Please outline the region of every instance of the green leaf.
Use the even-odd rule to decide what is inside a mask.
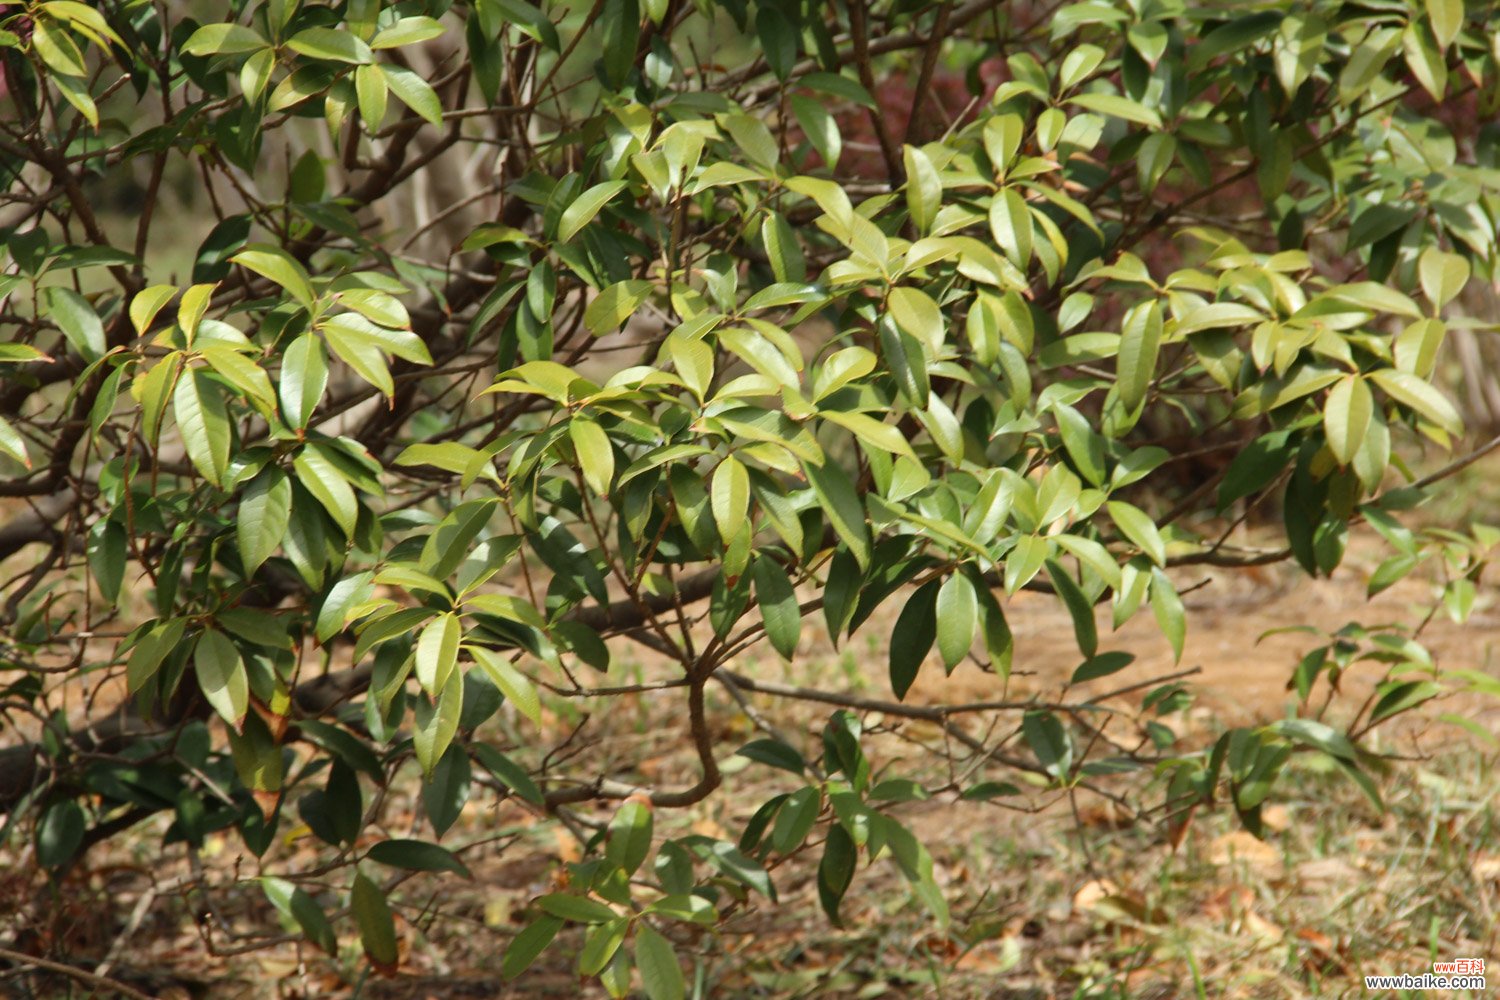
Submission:
[[[298,32],[285,43],[286,47],[299,54],[313,58],[356,64],[373,62],[373,55],[369,46],[362,40],[349,32],[321,27],[311,27]]]
[[[231,261],[268,279],[281,287],[305,308],[312,310],[315,299],[309,276],[301,264],[280,248],[264,244],[252,244],[230,258]]]
[[[36,19],[31,21],[32,29],[32,47],[47,67],[60,76],[80,78],[87,74],[87,67],[83,56],[77,45],[64,29],[51,23],[46,19]]]
[[[347,538],[353,537],[358,516],[358,503],[353,489],[323,444],[307,443],[294,459],[294,468],[299,481],[325,509]]]
[[[1095,431],[1087,419],[1073,407],[1058,403],[1052,407],[1064,447],[1077,469],[1089,483],[1095,486],[1102,486],[1108,477],[1105,462],[1105,442],[1102,436]]]
[[[918,588],[908,600],[896,622],[891,636],[889,654],[889,675],[892,689],[899,701],[904,699],[937,637],[936,602],[939,586],[938,580],[932,580]]]
[[[361,65],[356,68],[354,76],[358,106],[367,131],[373,133],[379,130],[385,118],[388,105],[388,87],[384,76],[379,67],[372,65]]]
[[[573,922],[589,924],[595,924],[607,922],[617,918],[619,913],[606,904],[593,899],[571,893],[558,892],[542,896],[537,901],[538,906],[546,913]]]
[[[1070,771],[1073,753],[1072,743],[1066,731],[1055,715],[1049,712],[1031,711],[1023,715],[1022,736],[1046,772],[1057,780],[1063,780]]]
[[[414,71],[381,62],[379,67],[391,92],[421,117],[433,125],[442,125],[443,111],[440,99],[430,84]]]
[[[654,286],[648,281],[640,279],[631,279],[618,282],[603,289],[586,308],[584,318],[585,327],[597,337],[619,328],[645,300]]]
[[[1083,93],[1068,99],[1066,103],[1100,113],[1159,130],[1164,126],[1157,112],[1137,102],[1119,95],[1103,93]]]
[[[930,295],[918,288],[907,286],[901,286],[891,289],[888,300],[891,316],[900,328],[914,337],[935,355],[939,353],[944,340],[944,325],[941,310]],[[913,358],[911,362],[916,363],[920,360]]]
[[[841,902],[851,883],[857,867],[857,848],[850,836],[841,825],[834,824],[829,829],[818,871],[817,880],[820,904],[835,927],[843,927],[839,914]]]
[[[127,539],[125,529],[118,523],[112,520],[100,520],[89,531],[86,552],[92,576],[106,602],[113,607],[117,602],[126,566],[127,552]]]
[[[21,364],[40,361],[49,361],[53,360],[50,356],[30,345],[18,343],[0,343],[0,363],[12,363]]]
[[[1471,267],[1467,259],[1459,255],[1445,252],[1435,247],[1428,247],[1419,258],[1419,276],[1423,291],[1435,310],[1443,308],[1459,294],[1468,282],[1471,272]],[[1434,1],[1440,3],[1444,0],[1430,0],[1429,9]],[[1459,3],[1461,8],[1461,0],[1453,0]]]
[[[1044,563],[1055,590],[1064,602],[1073,621],[1076,641],[1080,650],[1086,658],[1093,657],[1097,650],[1098,641],[1097,630],[1093,615],[1093,605],[1065,569],[1053,560],[1049,559]]]
[[[1131,664],[1135,659],[1135,654],[1119,651],[1110,651],[1091,656],[1076,668],[1070,680],[1070,684],[1077,684],[1111,675]]]
[[[1186,617],[1182,601],[1171,581],[1161,569],[1153,567],[1150,588],[1150,600],[1153,612],[1160,628],[1169,641],[1174,653],[1174,662],[1180,661],[1185,641]]]
[[[1414,707],[1440,694],[1442,689],[1433,681],[1413,681],[1397,682],[1387,681],[1376,688],[1380,696],[1370,713],[1369,722],[1375,724]]]
[[[1280,9],[1243,14],[1215,28],[1189,49],[1187,63],[1188,69],[1196,72],[1208,65],[1216,57],[1240,50],[1273,33],[1280,25],[1284,16]]]
[[[421,570],[437,580],[446,580],[472,554],[475,540],[487,526],[496,509],[496,500],[486,498],[463,502],[446,515],[424,544],[419,565]]]
[[[1123,501],[1109,501],[1106,506],[1111,517],[1124,535],[1159,566],[1164,565],[1166,560],[1165,544],[1154,521],[1141,509]]]
[[[234,54],[250,52],[269,47],[269,42],[253,29],[238,24],[221,23],[205,25],[194,31],[182,46],[181,52],[194,56],[206,56],[220,54]]]
[[[1425,7],[1432,30],[1440,49],[1446,50],[1456,40],[1465,20],[1464,0],[1426,0]]]
[[[274,413],[276,396],[266,372],[257,364],[235,349],[227,346],[203,347],[200,353],[210,366],[243,395],[255,403],[262,412],[269,416]]]
[[[973,642],[978,619],[978,600],[973,583],[964,572],[953,572],[944,582],[936,596],[937,644],[946,670],[950,672],[967,657]]]
[[[871,551],[871,538],[863,504],[844,470],[829,459],[821,467],[804,461],[802,467],[824,513],[832,524],[836,534],[854,557],[861,570],[868,568]]]
[[[240,654],[229,638],[215,629],[207,629],[199,636],[194,653],[194,666],[199,686],[210,706],[232,727],[239,729],[248,707],[249,698],[248,677]]]
[[[283,416],[293,429],[303,429],[321,400],[327,385],[329,375],[326,351],[320,339],[309,333],[294,339],[284,352],[279,380],[279,392]]]
[[[800,754],[792,747],[776,739],[766,738],[750,742],[736,751],[739,756],[799,775],[804,774],[806,765]]]
[[[413,746],[425,777],[430,779],[447,752],[457,731],[462,711],[464,683],[462,673],[455,669],[448,673],[445,685],[437,696],[435,705],[423,700],[417,700],[415,715],[416,726],[413,731]]]
[[[1153,300],[1133,307],[1124,319],[1117,363],[1119,397],[1126,409],[1133,411],[1144,400],[1155,373],[1163,327],[1163,320],[1160,303]]]
[[[731,454],[721,460],[712,477],[710,494],[712,512],[722,540],[727,547],[739,532],[745,529],[749,509],[750,487],[748,472],[744,464]],[[783,653],[788,659],[791,654]]]
[[[525,770],[504,754],[487,744],[481,743],[473,743],[470,748],[476,760],[498,780],[525,801],[534,805],[543,805],[545,800],[540,791]]]
[[[372,846],[367,854],[368,858],[382,864],[414,871],[449,871],[471,879],[473,874],[452,852],[436,844],[412,839],[388,839]]]
[[[649,1000],[685,1000],[685,981],[676,955],[670,943],[660,934],[644,923],[639,923],[636,929],[635,953],[636,965],[641,974],[643,986]]]
[[[991,202],[989,217],[992,234],[1000,248],[1015,265],[1024,271],[1029,265],[1033,250],[1033,224],[1030,211],[1023,196],[1013,188],[1007,187],[995,195]]]
[[[1365,381],[1358,375],[1352,374],[1338,381],[1330,391],[1324,407],[1323,422],[1330,450],[1341,466],[1348,466],[1359,449],[1374,410],[1374,398]]]
[[[569,241],[591,221],[595,218],[598,213],[613,197],[628,185],[622,180],[613,180],[596,185],[584,191],[563,211],[558,226],[558,239],[565,243]]]
[[[506,950],[501,962],[501,974],[507,980],[513,980],[528,968],[552,941],[564,924],[564,919],[549,915],[544,915],[534,919],[515,936]]]
[[[1331,755],[1351,762],[1357,760],[1357,753],[1353,745],[1346,736],[1326,724],[1314,720],[1297,718],[1278,720],[1265,728],[1305,745],[1319,749]]]
[[[25,440],[9,421],[0,417],[0,454],[4,454],[28,469],[32,468],[32,462],[27,450]]]
[[[136,294],[130,303],[129,314],[133,328],[138,336],[144,335],[159,312],[178,292],[174,285],[155,285],[144,289]]]
[[[260,880],[266,897],[283,916],[296,922],[306,939],[329,955],[336,955],[338,950],[336,935],[323,910],[307,892],[287,880],[263,875]]]
[[[568,435],[574,446],[585,481],[594,492],[601,496],[607,496],[614,478],[615,460],[614,451],[607,434],[599,424],[585,417],[576,417],[568,423]]]
[[[52,803],[43,814],[36,827],[36,861],[46,868],[57,868],[69,862],[81,848],[87,828],[87,819],[80,805],[73,799],[64,799]]]
[[[1044,538],[1031,534],[1021,536],[1007,556],[1004,583],[1007,594],[1013,594],[1028,583],[1040,570],[1049,550],[1048,542]]]
[[[616,813],[610,825],[605,850],[606,857],[628,875],[633,875],[643,864],[651,847],[653,832],[653,817],[649,803],[638,801],[627,801]]]
[[[1462,420],[1453,405],[1432,385],[1412,374],[1391,369],[1378,369],[1368,377],[1390,396],[1448,432],[1458,434],[1462,432]]]
[[[62,331],[70,346],[89,362],[97,361],[108,349],[104,331],[99,317],[87,300],[73,290],[57,286],[52,286],[43,290],[42,294],[48,318]]]
[[[912,222],[919,233],[929,233],[942,201],[942,185],[939,175],[930,158],[920,149],[908,145],[904,147],[903,158],[906,175],[906,200]]]
[[[823,410],[821,417],[850,431],[861,445],[867,447],[871,446],[893,454],[902,455],[915,459],[916,455],[906,437],[897,425],[885,423],[867,414],[855,412],[846,413],[833,410]]]
[[[625,937],[631,922],[624,918],[617,918],[592,927],[586,934],[583,949],[579,952],[577,967],[580,976],[595,976],[600,974],[616,955]],[[698,900],[707,906],[707,901]]]
[[[367,957],[379,968],[389,972],[394,971],[400,961],[394,921],[384,893],[376,884],[361,872],[356,872],[351,893],[350,905],[358,927],[362,946]]]
[[[156,624],[136,642],[126,666],[127,692],[133,694],[143,688],[154,676],[167,656],[175,650],[183,635],[185,622],[183,618],[173,618]]]
[[[421,791],[424,808],[436,834],[440,837],[456,822],[469,798],[472,780],[472,767],[463,747],[449,743],[442,751],[436,763],[428,771]],[[444,691],[445,697],[452,688],[462,692],[463,683],[460,675],[454,674],[453,687]]]
[[[173,395],[173,409],[189,459],[203,477],[216,486],[221,486],[228,467],[231,444],[231,424],[220,386],[200,368],[189,368],[180,377]]]
[[[503,656],[483,647],[468,645],[466,649],[511,704],[534,724],[540,725],[540,700],[534,685]]]
[[[373,572],[366,571],[342,578],[330,589],[321,606],[315,623],[316,635],[320,643],[325,643],[345,628],[350,611],[370,598]]]
[[[766,633],[773,646],[784,659],[791,660],[794,656],[801,632],[801,613],[795,592],[785,571],[773,558],[763,556],[755,560],[752,569],[757,602],[761,610]]]
[[[838,122],[823,103],[802,95],[792,95],[788,101],[798,124],[829,169],[835,169],[842,155],[843,141]],[[779,277],[778,280],[804,280],[801,278],[787,278]]]
[[[447,31],[437,19],[423,15],[418,16],[407,16],[380,30],[370,41],[370,47],[375,50],[395,48],[414,44],[440,37]]]
[[[459,645],[462,637],[462,627],[457,615],[450,611],[436,616],[423,630],[417,641],[415,665],[416,676],[423,689],[430,695],[435,696],[445,688],[456,668]]]
[[[784,855],[791,853],[802,846],[817,820],[821,806],[821,796],[818,788],[806,786],[797,790],[787,797],[778,812],[771,838],[772,844],[776,851]]]

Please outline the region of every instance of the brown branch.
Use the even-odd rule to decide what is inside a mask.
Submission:
[[[73,966],[5,948],[0,948],[0,960],[5,960],[20,966],[29,966],[59,974],[97,989],[107,990],[135,1000],[157,1000],[154,997],[109,977],[95,974]]]

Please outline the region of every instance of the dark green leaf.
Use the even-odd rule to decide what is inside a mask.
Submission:
[[[889,673],[892,689],[898,699],[904,699],[916,677],[921,665],[937,638],[936,604],[940,583],[934,579],[918,588],[908,600],[896,622],[890,642],[889,659]]]
[[[370,847],[367,857],[382,864],[414,871],[450,871],[467,878],[472,878],[471,872],[452,852],[436,844],[412,839],[389,839]]]

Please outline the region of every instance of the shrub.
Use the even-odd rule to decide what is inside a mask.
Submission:
[[[1322,753],[1378,798],[1369,728],[1444,691],[1493,682],[1438,669],[1408,631],[1347,626],[1296,666],[1297,716],[1188,747],[1158,724],[1133,748],[1103,737],[1098,682],[1132,662],[1100,633],[1149,609],[1179,657],[1189,622],[1173,567],[1293,563],[1318,576],[1339,568],[1351,523],[1367,522],[1393,550],[1369,581],[1372,594],[1425,564],[1443,567],[1443,603],[1465,616],[1495,532],[1415,531],[1400,516],[1473,456],[1419,479],[1401,458],[1416,441],[1450,449],[1462,427],[1435,380],[1451,306],[1475,274],[1492,279],[1497,215],[1495,36],[1479,6],[1453,1],[1248,5],[702,1],[234,3],[225,21],[195,21],[196,5],[49,1],[3,7],[6,343],[0,345],[0,494],[10,499],[1,698],[14,744],[0,759],[8,838],[30,837],[36,865],[61,875],[87,846],[167,812],[164,842],[197,847],[211,831],[237,830],[270,903],[315,946],[335,949],[334,921],[354,920],[375,969],[398,969],[394,872],[467,870],[448,832],[480,783],[585,832],[588,850],[563,889],[536,899],[502,966],[519,975],[569,921],[589,927],[575,964],[622,996],[636,975],[656,1000],[684,995],[673,925],[712,925],[748,894],[777,899],[768,861],[809,851],[830,920],[866,862],[888,855],[940,923],[948,916],[929,853],[891,806],[932,795],[971,800],[1089,788],[1144,812],[1149,794],[1177,837],[1197,807],[1227,802],[1251,829],[1291,753]],[[1050,595],[1070,613],[1080,664],[1059,699],[937,705],[904,702],[917,674],[971,663],[1005,677],[1015,655],[1005,607],[1022,588]],[[660,784],[571,756],[541,713],[645,692],[678,715],[697,773]],[[793,662],[819,628],[841,643],[893,603],[888,697],[771,682],[731,663],[761,643]],[[721,766],[734,753],[787,776],[733,840],[657,832],[661,815],[737,789]],[[870,759],[863,731],[870,713],[940,726],[962,779],[926,787]],[[1326,717],[1311,690],[1362,656],[1384,663],[1390,676],[1359,711]],[[429,836],[390,837],[384,792],[419,771]],[[278,852],[275,833],[300,819],[323,844],[324,865],[299,872]],[[783,731],[777,706],[801,701],[831,712],[815,746]],[[755,739],[725,743],[709,694],[754,706]],[[1279,546],[1252,550],[1229,527],[1256,512],[1279,519]],[[633,641],[671,667],[633,684],[611,665]],[[1178,709],[1191,689],[1169,677],[1141,686],[1147,715]]]

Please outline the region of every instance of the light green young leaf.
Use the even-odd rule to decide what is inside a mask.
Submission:
[[[1374,411],[1374,399],[1364,378],[1352,373],[1336,383],[1330,391],[1324,407],[1323,421],[1329,447],[1340,465],[1348,465],[1361,446],[1365,432]]]
[[[541,725],[541,707],[538,693],[532,682],[511,664],[507,658],[486,648],[467,644],[465,648],[512,705],[534,724]]]
[[[182,52],[194,56],[245,53],[268,47],[268,41],[251,28],[231,23],[203,25],[192,33],[182,47]]]
[[[363,40],[348,32],[322,27],[310,27],[298,32],[285,43],[288,49],[310,58],[354,64],[369,63],[374,59],[370,48]]]
[[[999,247],[1012,262],[1024,272],[1029,265],[1033,250],[1033,223],[1030,211],[1023,196],[1015,188],[1006,187],[992,198],[989,216],[991,231]]]
[[[726,456],[716,468],[712,478],[710,495],[712,512],[722,540],[727,546],[744,526],[749,513],[750,486],[748,473],[743,463],[732,454]]]
[[[942,201],[942,184],[937,171],[930,159],[921,149],[908,145],[903,150],[904,167],[907,176],[906,199],[912,222],[920,233],[928,233]]]
[[[1471,267],[1467,259],[1457,254],[1449,253],[1434,247],[1428,247],[1419,258],[1419,277],[1424,294],[1431,303],[1434,313],[1444,307],[1460,293],[1469,280]]]
[[[288,253],[280,248],[266,244],[253,244],[231,257],[231,261],[272,281],[281,287],[306,309],[312,309],[315,299],[310,279],[304,267]]]
[[[1160,567],[1166,563],[1165,544],[1154,521],[1141,509],[1123,501],[1109,501],[1106,505],[1109,513],[1123,534]]]
[[[1454,406],[1432,385],[1412,374],[1394,369],[1381,369],[1370,373],[1370,379],[1390,396],[1453,435],[1462,432],[1462,420]]]
[[[569,241],[592,220],[612,198],[627,186],[624,180],[613,180],[596,185],[582,192],[562,213],[558,227],[558,239],[565,243]]]
[[[435,695],[445,687],[456,669],[459,646],[462,635],[462,627],[457,615],[450,611],[439,615],[426,625],[419,637],[416,648],[415,671],[422,688],[431,695]]]
[[[585,327],[597,336],[613,331],[622,325],[646,299],[653,286],[651,282],[641,279],[631,279],[615,283],[603,289],[586,308],[584,318]]]
[[[585,417],[576,417],[568,423],[568,433],[577,455],[584,478],[590,488],[599,496],[607,496],[614,478],[615,462],[614,450],[607,434],[598,423]]]

